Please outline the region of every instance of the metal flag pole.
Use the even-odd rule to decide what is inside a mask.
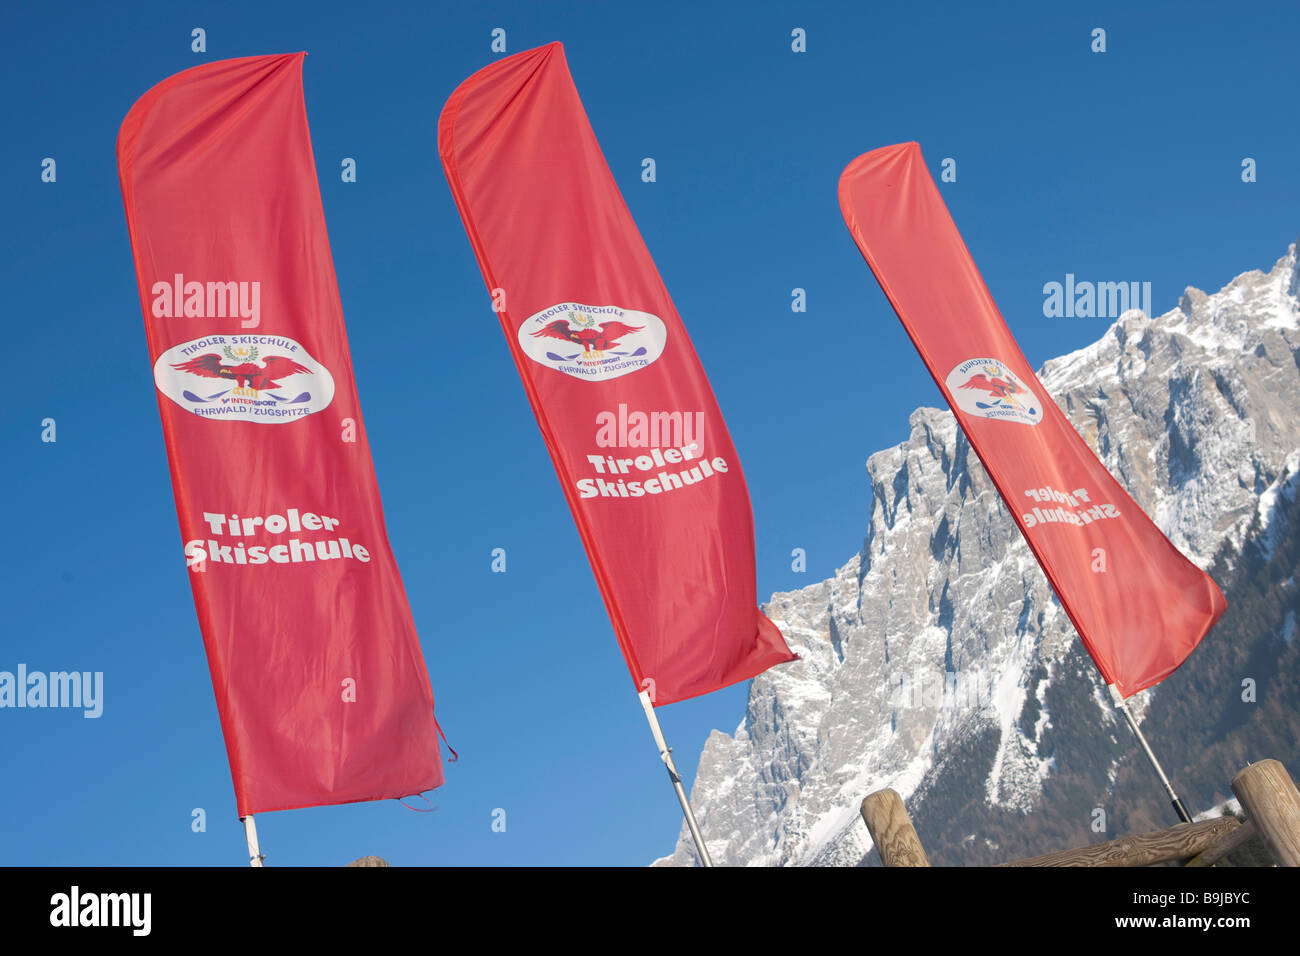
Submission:
[[[1160,780],[1178,816],[1183,823],[1191,823],[1192,819],[1187,809],[1174,790],[1172,785],[1140,729],[1124,698],[1120,695],[1115,685],[1108,685],[1114,703],[1123,714]]]
[[[264,855],[260,852],[253,814],[240,819],[244,826],[251,867],[263,867]]]
[[[679,774],[671,756],[671,749],[667,745],[648,691],[642,690],[639,696],[662,760],[665,764],[701,861],[703,867],[713,867],[710,856],[690,805]]]

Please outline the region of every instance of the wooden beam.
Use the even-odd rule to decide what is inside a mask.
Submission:
[[[1290,867],[1300,866],[1300,792],[1282,764],[1275,759],[1267,759],[1247,766],[1233,779],[1232,788],[1278,865]]]
[[[871,837],[886,867],[928,867],[930,864],[917,834],[899,794],[891,788],[869,794],[862,802],[860,811]]]
[[[1228,817],[1177,826],[1153,833],[1122,837],[1107,842],[1004,864],[1001,866],[1030,866],[1034,867],[1073,866],[1111,867],[1116,866],[1142,866],[1194,857],[1205,851],[1225,834],[1241,826],[1235,818]]]
[[[1188,867],[1206,867],[1214,865],[1247,842],[1257,834],[1253,823],[1248,821],[1244,824],[1229,830],[1208,848],[1185,864]]]

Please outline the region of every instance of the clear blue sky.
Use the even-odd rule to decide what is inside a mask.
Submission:
[[[394,550],[412,603],[444,729],[462,756],[424,815],[387,802],[266,814],[258,822],[269,864],[335,865],[372,852],[399,864],[641,864],[672,850],[680,819],[576,533],[489,302],[436,155],[436,118],[462,78],[491,61],[490,30],[505,28],[509,53],[560,39],[597,136],[707,370],[747,472],[756,520],[760,595],[822,580],[858,551],[870,511],[866,456],[905,438],[910,410],[942,401],[846,232],[836,204],[836,178],[852,157],[877,146],[917,139],[935,175],[944,156],[957,159],[958,181],[940,187],[995,298],[1033,364],[1096,339],[1107,320],[1043,318],[1043,283],[1064,278],[1152,282],[1156,312],[1174,307],[1185,284],[1213,290],[1242,270],[1270,267],[1300,232],[1295,4],[1182,4],[1147,13],[1129,4],[910,5],[517,3],[205,3],[7,5],[0,17],[4,136],[0,143],[0,306],[8,368],[3,406],[3,547],[0,551],[0,669],[104,671],[105,711],[97,721],[66,711],[0,710],[0,864],[243,864],[244,852],[213,696],[187,580],[114,161],[116,130],[135,98],[168,75],[212,59],[304,50],[307,109],[355,368]],[[733,731],[744,714],[745,685],[661,710],[666,733],[689,777],[711,728]],[[358,183],[340,183],[341,158],[357,159]],[[792,288],[807,289],[808,313],[790,312]],[[1107,29],[1107,53],[1090,52],[1092,27]],[[1242,157],[1258,161],[1258,183],[1241,182]],[[494,547],[507,549],[508,573],[490,573]],[[808,53],[790,52],[792,28],[807,30]],[[207,53],[189,51],[194,26],[207,29]],[[42,158],[57,159],[57,183],[40,182]],[[645,156],[657,160],[658,182],[640,182]],[[794,547],[807,549],[807,573],[790,570]],[[207,810],[207,832],[190,832],[194,807]],[[39,440],[45,417],[57,420],[57,443]],[[492,832],[493,809],[506,810],[506,832]]]

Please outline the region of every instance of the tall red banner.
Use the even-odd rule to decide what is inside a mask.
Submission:
[[[239,814],[405,796],[440,786],[443,780],[431,687],[409,608],[389,544],[356,389],[310,144],[301,80],[303,53],[218,61],[171,76],[141,97],[123,122],[118,141],[119,173],[186,559],[230,762]]]
[[[707,693],[794,658],[777,628],[757,610],[752,512],[740,464],[698,357],[601,153],[569,73],[561,44],[555,43],[501,59],[470,77],[454,91],[439,118],[439,153],[526,392],[553,460],[633,679],[659,706]]]
[[[1181,554],[1113,478],[1062,413],[1028,365],[994,303],[924,163],[918,144],[908,143],[867,152],[849,164],[839,181],[839,202],[849,230],[1010,511],[1106,682],[1127,697],[1164,679],[1180,665],[1224,612],[1227,604],[1214,582]]]

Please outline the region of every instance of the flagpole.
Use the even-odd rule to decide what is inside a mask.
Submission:
[[[264,855],[260,852],[253,814],[240,819],[244,826],[251,867],[263,867]]]
[[[669,777],[672,782],[703,867],[713,867],[712,861],[690,805],[679,774],[671,756],[671,749],[667,745],[648,691],[642,690],[639,696],[662,760],[666,765]]]
[[[1114,704],[1120,709],[1141,746],[1146,756],[1159,778],[1178,816],[1183,823],[1191,823],[1192,819],[1188,811],[1176,792],[1139,727],[1125,700],[1119,693],[1114,684],[1108,685]]]

